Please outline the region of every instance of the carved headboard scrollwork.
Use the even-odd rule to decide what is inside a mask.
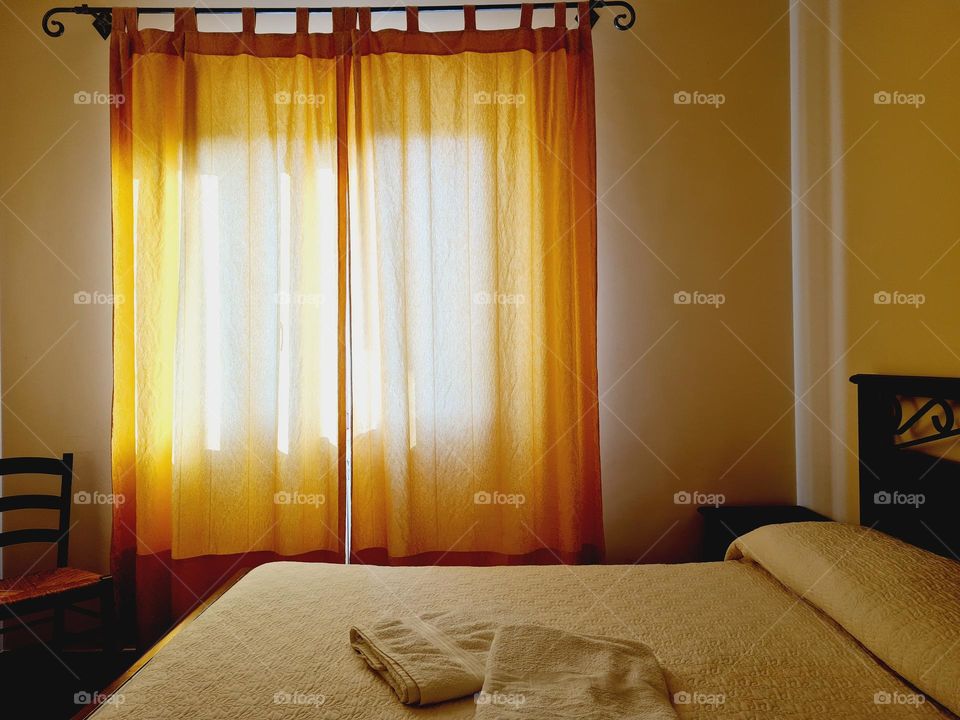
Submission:
[[[894,402],[897,428],[895,432],[897,439],[895,446],[901,449],[939,441],[960,434],[960,424],[955,409],[955,403],[943,398],[929,399],[905,421],[903,421],[904,406],[910,399],[898,395]],[[914,435],[904,440],[912,431]],[[932,433],[925,423],[933,428]],[[918,429],[922,433],[917,435]]]
[[[850,379],[858,388],[860,522],[941,555],[960,559],[960,524],[956,521],[960,506],[960,378],[859,374]]]

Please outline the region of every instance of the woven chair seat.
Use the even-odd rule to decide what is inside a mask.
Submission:
[[[64,567],[48,571],[36,572],[13,578],[0,580],[0,605],[8,605],[23,601],[52,595],[90,585],[96,584],[102,578],[98,574],[83,570],[69,567]]]

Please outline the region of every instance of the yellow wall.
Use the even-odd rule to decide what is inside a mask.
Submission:
[[[858,372],[957,376],[960,365],[960,325],[957,321],[960,261],[960,217],[955,199],[960,191],[960,96],[956,80],[960,73],[960,6],[950,0],[925,0],[911,4],[898,0],[810,0],[793,12],[796,101],[792,113],[802,132],[795,134],[795,176],[799,195],[830,167],[834,170],[814,189],[795,217],[797,261],[797,389],[801,393],[814,386],[797,415],[799,500],[847,521],[858,520],[856,392],[848,377]],[[874,304],[875,292],[922,293],[926,301],[918,307]],[[875,92],[924,95],[920,105],[875,104]]]
[[[672,502],[677,490],[724,493],[728,503],[794,502],[790,244],[789,71],[787,3],[767,0],[728,2],[639,1],[637,24],[631,36],[616,33],[605,21],[598,24],[596,50],[598,97],[600,319],[600,385],[604,398],[601,433],[606,529],[611,561],[655,561],[694,557],[700,529],[695,509]],[[724,293],[727,301],[720,309],[673,305],[673,294],[678,290]],[[718,108],[673,105],[675,91],[723,92],[726,102]]]
[[[605,10],[596,31],[599,203],[599,307],[602,458],[607,541],[611,561],[692,559],[697,552],[699,525],[694,507],[673,503],[678,490],[724,493],[728,502],[793,502],[795,489],[792,379],[789,76],[787,0],[639,0],[639,20],[631,33],[616,32]],[[110,291],[108,120],[106,107],[73,104],[76,91],[107,91],[107,46],[82,18],[68,17],[65,36],[50,40],[38,30],[45,4],[29,0],[8,0],[0,10],[0,105],[0,336],[3,403],[2,432],[4,455],[76,453],[77,489],[109,492],[110,306],[73,304],[75,291]],[[109,543],[109,508],[75,505],[71,561],[78,566],[106,569]],[[720,309],[673,304],[678,290],[725,294]],[[722,93],[726,100],[719,108],[674,104],[676,91]],[[24,558],[8,558],[8,574],[23,566]]]

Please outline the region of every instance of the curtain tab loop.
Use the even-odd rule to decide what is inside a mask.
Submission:
[[[197,31],[197,22],[195,10],[192,8],[178,8],[174,10],[174,31],[177,33],[182,33],[186,31]]]
[[[138,30],[138,19],[137,8],[133,7],[113,7],[112,27],[112,31],[117,32],[132,32]]]
[[[304,7],[300,7],[296,9],[296,33],[301,34],[305,34],[309,33],[309,9]]]
[[[355,30],[357,26],[357,8],[335,7],[332,12],[333,28],[333,32],[351,32]]]
[[[254,8],[250,7],[244,7],[242,10],[242,32],[245,34],[252,34],[255,32],[256,20],[256,12]]]
[[[533,4],[525,3],[521,5],[520,28],[527,29],[532,29]]]
[[[579,2],[577,11],[578,13],[578,27],[581,29],[590,29],[592,26],[592,9],[589,2]]]
[[[464,5],[464,30],[476,30],[476,7],[473,5]]]
[[[417,6],[407,6],[406,8],[407,32],[419,32],[418,10]]]
[[[557,2],[554,4],[555,22],[555,27],[561,29],[565,29],[567,25],[566,12],[566,2]]]
[[[364,7],[359,9],[359,28],[362,33],[367,33],[371,32],[372,14],[370,7]]]

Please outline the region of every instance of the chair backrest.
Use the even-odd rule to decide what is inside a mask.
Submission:
[[[58,529],[44,528],[20,529],[0,532],[0,547],[24,543],[35,542],[55,543],[58,547],[57,560],[58,567],[65,567],[68,562],[69,524],[72,499],[71,495],[73,475],[73,453],[65,453],[62,458],[20,457],[0,459],[0,477],[25,474],[36,475],[52,475],[61,477],[60,495],[36,494],[23,494],[0,497],[0,513],[21,509],[50,509],[59,511]]]

